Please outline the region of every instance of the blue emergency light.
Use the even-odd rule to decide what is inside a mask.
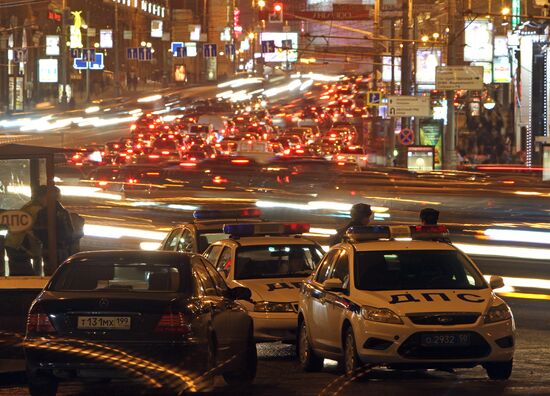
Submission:
[[[260,209],[254,208],[246,208],[248,209],[234,210],[198,210],[193,212],[193,218],[197,220],[219,219],[238,218],[257,218],[261,217],[262,213]]]
[[[385,239],[390,239],[391,235],[390,228],[387,226],[351,226],[346,232],[346,238],[352,241],[356,242]]]

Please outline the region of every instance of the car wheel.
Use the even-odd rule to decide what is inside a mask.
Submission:
[[[358,370],[362,365],[359,357],[357,353],[356,345],[352,327],[350,325],[346,330],[345,334],[344,343],[344,367],[345,375],[349,377],[357,374]]]
[[[311,346],[309,340],[308,332],[305,320],[303,320],[300,325],[298,336],[298,340],[297,344],[299,361],[301,366],[304,371],[309,372],[314,372],[321,371],[324,363],[324,359],[316,355]]]
[[[55,396],[57,393],[58,385],[58,381],[54,377],[29,375],[28,382],[29,394],[32,396]]]
[[[511,376],[513,365],[513,360],[505,362],[490,362],[483,365],[487,373],[488,377],[492,380],[507,380]]]
[[[247,344],[241,360],[239,368],[235,371],[228,372],[223,374],[224,379],[229,385],[236,386],[247,385],[253,382],[256,375],[257,367],[257,350],[252,331],[247,340]]]

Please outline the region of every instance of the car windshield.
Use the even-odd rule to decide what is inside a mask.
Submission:
[[[401,251],[378,251],[356,252],[355,257],[355,287],[360,290],[378,291],[391,290],[449,289],[482,289],[488,287],[482,276],[461,252],[449,250],[403,250]]]
[[[236,253],[235,274],[235,279],[249,279],[270,278],[293,277],[306,277],[314,270],[322,257],[322,253],[318,247],[314,245],[290,245],[271,245],[247,246],[238,248]]]
[[[175,292],[181,290],[181,276],[179,267],[167,264],[139,263],[141,262],[131,263],[126,262],[122,263],[103,261],[73,261],[56,273],[52,280],[49,290],[54,291],[124,291],[147,292]]]

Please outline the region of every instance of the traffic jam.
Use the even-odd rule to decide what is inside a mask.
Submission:
[[[269,101],[265,97],[239,101],[219,97],[183,102],[163,97],[144,101],[120,139],[57,152],[55,182],[67,193],[81,186],[120,200],[131,197],[135,208],[163,205],[193,213],[185,222],[173,214],[172,225],[152,249],[92,249],[71,255],[55,271],[29,307],[23,344],[27,388],[32,396],[61,395],[66,383],[96,384],[137,383],[166,395],[208,391],[231,392],[252,389],[259,370],[259,353],[266,344],[292,347],[292,362],[308,378],[324,370],[335,371],[344,384],[359,380],[377,367],[398,372],[420,371],[453,373],[455,369],[483,368],[487,381],[507,381],[512,374],[516,341],[516,327],[510,305],[496,293],[505,286],[501,276],[485,276],[471,257],[452,241],[450,227],[438,223],[439,211],[431,209],[408,222],[391,220],[386,208],[362,203],[346,206],[338,223],[351,219],[351,223],[330,233],[289,213],[286,220],[270,219],[270,209],[284,206],[282,201],[262,199],[252,205],[240,198],[230,202],[230,209],[220,203],[231,194],[282,194],[289,199],[301,193],[308,196],[310,206],[335,205],[315,200],[316,189],[353,184],[357,176],[369,175],[374,196],[378,184],[395,176],[378,171],[376,149],[385,139],[376,134],[363,135],[370,116],[365,103],[367,80],[359,76],[332,82],[312,82],[302,96]],[[179,195],[200,191],[215,195],[205,209]],[[462,184],[461,174],[431,176],[436,184],[446,179]],[[463,178],[484,183],[501,183],[472,172]],[[424,176],[398,171],[404,181],[412,183]],[[414,211],[427,207],[428,200],[414,201]],[[294,206],[308,211],[307,203]]]

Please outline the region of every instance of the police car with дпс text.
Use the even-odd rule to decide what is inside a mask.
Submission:
[[[344,365],[346,374],[352,375],[364,364],[379,364],[394,368],[427,368],[446,369],[482,365],[491,379],[507,379],[511,375],[515,341],[515,325],[509,306],[492,291],[504,285],[501,277],[492,277],[489,285],[470,259],[446,240],[447,228],[440,226],[396,226],[351,227],[343,243],[334,246],[324,257],[317,270],[305,281],[300,294],[298,340],[300,363],[305,370],[313,371],[322,369],[324,358],[340,360]]]
[[[296,338],[298,303],[298,296],[302,281],[312,273],[323,256],[322,248],[315,242],[300,235],[309,231],[309,224],[287,224],[267,223],[250,223],[225,225],[224,230],[229,238],[214,243],[204,252],[204,256],[211,262],[222,275],[230,287],[246,285],[252,292],[251,301],[242,301],[254,323],[254,333],[256,341],[272,341],[295,342]]]

